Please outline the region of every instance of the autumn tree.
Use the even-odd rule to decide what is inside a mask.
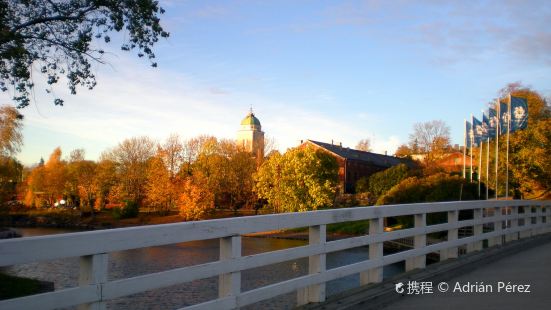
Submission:
[[[23,116],[13,107],[8,105],[4,105],[0,107],[0,156],[12,156],[20,151],[23,141],[22,132],[21,134]]]
[[[115,165],[118,184],[115,184],[119,187],[111,189],[112,198],[122,201],[132,201],[138,203],[140,207],[145,196],[145,185],[147,181],[147,174],[148,162],[151,157],[155,155],[155,147],[156,143],[148,137],[134,137],[121,142],[113,149],[107,152],[103,156],[104,159],[112,161]]]
[[[66,163],[62,159],[62,151],[58,146],[52,153],[49,158],[44,165],[45,171],[46,180],[44,185],[44,189],[46,193],[48,198],[49,204],[51,206],[58,200],[62,199],[64,195],[65,191],[65,186],[67,174],[66,173]]]
[[[66,174],[65,191],[68,205],[80,205],[78,190],[78,180],[79,174],[78,163],[84,160],[84,149],[76,149],[71,152],[66,160]]]
[[[160,213],[166,214],[171,208],[175,201],[176,197],[177,183],[174,177],[171,179],[171,173],[168,168],[166,163],[171,161],[165,161],[166,157],[166,153],[163,149],[159,148],[156,155],[149,160],[147,172],[147,181],[145,185],[145,192],[146,198],[145,203],[151,208]]]
[[[65,187],[67,179],[66,163],[61,158],[62,154],[61,150],[58,146],[52,153],[44,165],[37,166],[30,174],[27,181],[27,192],[25,202],[30,206],[41,207],[43,206],[52,207],[56,201],[63,198],[66,191]]]
[[[137,50],[139,57],[146,56],[155,68],[153,47],[160,37],[168,37],[168,33],[162,28],[159,17],[164,11],[155,0],[126,0],[122,1],[80,0],[46,1],[42,0],[12,0],[0,2],[0,88],[3,92],[13,90],[13,100],[21,107],[29,106],[31,94],[35,84],[32,77],[43,76],[46,81],[46,93],[52,93],[52,87],[64,76],[72,94],[76,94],[77,87],[82,86],[92,90],[97,83],[91,66],[95,63],[106,63],[100,40],[106,44],[111,41],[110,33],[124,31],[121,49],[125,51]],[[54,103],[62,106],[63,100],[55,97]]]
[[[362,139],[357,143],[356,148],[358,150],[367,152],[371,152],[371,143],[370,139],[366,138],[364,139]]]
[[[423,163],[427,172],[431,173],[436,168],[436,162],[444,157],[445,154],[449,151],[450,145],[450,130],[448,125],[444,121],[438,120],[434,120],[426,122],[414,124],[413,132],[410,136],[409,147],[413,150],[417,150],[424,156]]]
[[[77,162],[77,170],[79,173],[77,177],[77,186],[80,204],[80,208],[85,210],[89,210],[94,217],[95,194],[97,190],[95,186],[95,177],[97,165],[94,161],[86,160]]]
[[[510,134],[509,149],[509,173],[510,191],[509,196],[523,197],[529,199],[543,199],[551,197],[551,161],[548,156],[551,152],[551,109],[547,100],[536,91],[517,82],[508,85],[499,92],[504,95],[508,94],[526,99],[528,106],[528,124],[526,129],[516,131]],[[499,154],[499,178],[500,182],[498,190],[500,195],[504,195],[506,175],[506,146],[505,139],[500,137]],[[495,165],[494,152],[490,152],[491,166]],[[495,172],[491,177],[495,178]]]
[[[181,141],[177,134],[171,134],[160,148],[163,150],[160,154],[158,151],[158,155],[162,155],[163,161],[169,173],[171,181],[175,179],[178,174],[180,169],[184,162],[184,146]]]
[[[77,203],[81,210],[89,212],[94,216],[94,209],[96,189],[95,183],[97,163],[96,162],[85,159],[85,153],[84,149],[75,149],[70,154],[67,164],[67,179],[66,186],[67,194],[73,201]]]
[[[23,170],[23,166],[16,158],[10,157],[0,156],[0,204],[7,201],[14,199],[16,194],[16,187],[21,180]]]
[[[183,143],[183,163],[182,167],[181,172],[187,176],[191,175],[192,171],[192,166],[197,160],[200,154],[208,154],[212,153],[213,145],[216,145],[217,141],[215,137],[206,135],[202,135],[197,137],[190,139]]]
[[[208,182],[207,178],[202,173],[198,172],[183,181],[182,187],[182,191],[177,202],[178,207],[180,211],[180,215],[186,220],[198,220],[203,219],[206,213],[214,209],[214,197],[213,193],[209,191]]]
[[[38,194],[43,193],[44,185],[46,181],[45,169],[43,163],[41,166],[40,164],[30,172],[25,180],[26,184],[26,190],[24,200],[24,204],[29,207],[36,208],[47,207],[47,201],[41,198]]]
[[[15,194],[15,188],[20,181],[23,167],[13,156],[20,151],[22,143],[22,135],[21,133],[23,116],[12,106],[5,105],[0,107],[0,202],[11,200]]]
[[[228,191],[230,194],[230,207],[235,210],[239,209],[243,207],[251,208],[255,208],[256,197],[254,191],[254,181],[253,176],[256,171],[256,165],[255,160],[249,152],[237,151],[230,159],[229,164],[231,168],[230,176],[231,182]]]
[[[402,144],[397,148],[395,152],[395,156],[401,158],[411,158],[411,157],[414,153],[412,149],[407,145],[406,144]]]
[[[118,182],[116,167],[116,163],[106,158],[102,158],[96,165],[95,173],[92,186],[94,190],[94,195],[95,199],[94,208],[100,210],[104,208],[109,201],[109,197],[116,196],[118,200],[120,196],[112,195],[112,191],[116,190]]]
[[[306,145],[306,147],[290,149],[284,155],[274,154],[265,161],[256,175],[256,191],[260,199],[266,199],[276,212],[290,212],[314,210],[323,207],[332,206],[337,188],[338,165],[335,158],[321,150]]]
[[[228,207],[235,210],[252,203],[253,195],[253,181],[252,176],[256,169],[256,164],[254,159],[250,153],[240,150],[233,140],[218,140],[215,138],[204,139],[201,144],[201,148],[195,161],[192,166],[193,175],[198,172],[207,178],[207,185],[210,191],[214,196],[215,205],[220,206]]]

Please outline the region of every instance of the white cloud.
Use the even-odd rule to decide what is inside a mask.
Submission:
[[[228,92],[212,91],[222,89],[217,85],[206,85],[182,74],[177,74],[161,69],[141,68],[128,59],[120,59],[117,63],[117,70],[105,69],[98,74],[98,86],[92,91],[80,90],[77,96],[66,95],[62,82],[58,87],[58,92],[65,100],[65,107],[53,107],[52,97],[37,95],[37,102],[25,109],[26,142],[36,140],[31,135],[46,134],[47,141],[40,141],[41,146],[26,145],[20,157],[24,163],[29,164],[42,156],[46,157],[56,146],[61,145],[65,152],[78,148],[85,147],[90,159],[96,159],[107,146],[114,146],[126,138],[145,135],[161,141],[173,133],[177,133],[183,138],[189,138],[202,134],[208,134],[223,138],[234,138],[241,120],[252,105],[267,135],[275,138],[281,151],[299,144],[301,139],[342,142],[346,146],[354,147],[357,141],[365,136],[361,130],[355,127],[347,120],[319,111],[301,108],[299,104],[279,101],[251,92]],[[390,152],[395,142],[392,137],[389,141],[373,138],[375,150],[382,153],[386,150]],[[59,141],[64,138],[71,141]],[[364,119],[370,118],[363,114]]]

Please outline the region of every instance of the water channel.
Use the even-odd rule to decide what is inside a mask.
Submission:
[[[216,239],[114,252],[109,254],[108,279],[113,280],[214,261],[218,260],[219,251],[217,238]],[[173,286],[145,292],[112,300],[107,303],[108,309],[175,309],[217,298],[217,277],[213,277]],[[10,274],[53,282],[56,290],[76,286],[78,282],[79,264],[78,257],[4,267],[2,271]],[[307,274],[308,258],[304,258],[247,270],[242,272],[242,292]],[[243,237],[242,256],[306,245],[307,241],[269,238],[261,238]],[[327,254],[327,268],[329,269],[368,259],[368,247],[362,247],[353,249]],[[289,293],[245,308],[250,309],[292,309],[296,301],[296,293]],[[326,294],[331,295],[358,286],[360,276],[355,275],[328,282]],[[23,237],[75,232],[67,229],[49,228],[15,228]],[[398,263],[384,267],[384,277],[389,277],[404,271],[404,263]]]

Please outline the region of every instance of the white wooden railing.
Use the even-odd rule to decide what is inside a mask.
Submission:
[[[80,257],[79,286],[36,295],[0,301],[0,309],[51,309],[78,305],[84,309],[104,309],[108,300],[141,292],[215,276],[219,277],[219,290],[218,299],[189,307],[189,309],[229,309],[247,305],[297,290],[297,304],[325,301],[325,285],[328,281],[354,274],[360,274],[360,284],[381,282],[383,266],[406,260],[406,270],[426,267],[426,254],[439,251],[441,259],[458,257],[458,247],[466,244],[468,252],[483,250],[483,240],[488,240],[488,246],[495,246],[505,242],[551,231],[551,201],[474,201],[396,205],[326,210],[300,213],[289,213],[137,227],[5,240],[0,241],[0,266],[4,266],[69,257]],[[218,261],[122,279],[107,280],[108,253],[117,251],[216,238],[220,239],[220,257]],[[241,256],[241,236],[252,233],[309,226],[309,245],[247,256]],[[304,276],[247,291],[241,291],[241,271],[253,268],[296,259],[309,256],[309,273]],[[357,220],[370,220],[369,234],[330,242],[326,241],[326,225]],[[332,269],[326,269],[326,254],[347,249],[369,245],[369,259]],[[415,227],[384,233],[384,218],[406,215],[413,215]],[[383,242],[413,236],[414,249],[383,256]],[[447,212],[448,223],[426,225],[427,213]],[[426,245],[426,234],[447,230],[447,241]],[[458,239],[458,229],[473,225],[473,236]],[[473,210],[473,219],[458,221],[459,211]],[[494,231],[483,233],[482,226],[494,222]],[[483,214],[493,214],[484,218]]]

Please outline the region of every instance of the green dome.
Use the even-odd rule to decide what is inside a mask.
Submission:
[[[254,115],[254,113],[250,113],[241,121],[241,125],[255,125],[259,126],[261,125],[259,120]]]

